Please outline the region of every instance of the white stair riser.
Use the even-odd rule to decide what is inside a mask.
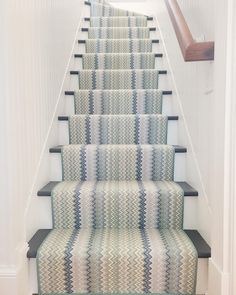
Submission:
[[[207,290],[208,272],[208,259],[198,259],[198,266],[197,285],[197,291],[196,293],[197,295],[206,294]],[[31,259],[30,258],[29,263],[30,281],[32,293],[38,293],[38,288],[37,275],[36,268],[37,270],[36,263],[36,259]]]
[[[158,88],[160,89],[167,90],[171,90],[172,88],[170,84],[170,80],[167,74],[160,74],[159,77],[159,81]],[[68,90],[78,91],[79,88],[78,83],[78,76],[77,74],[75,75],[70,75],[73,77],[71,77],[69,86],[70,88]],[[81,59],[79,62],[77,57],[76,59],[75,57],[75,61],[73,62],[74,66],[73,67],[75,71],[78,71],[80,69],[74,65],[77,63],[81,63]],[[163,66],[161,70],[165,68]],[[168,115],[170,115],[169,113]]]
[[[150,31],[150,38],[153,39],[157,39],[159,37],[160,39],[160,34],[159,36],[158,31]],[[88,39],[88,32],[84,31],[83,31],[79,33],[80,39],[83,40]],[[88,27],[85,23],[84,28]],[[151,25],[148,26],[151,27]]]
[[[172,102],[173,98],[172,95],[164,95],[163,97],[163,101],[162,114],[171,116],[172,115],[176,115],[172,110]],[[71,95],[65,95],[65,113],[61,115],[73,115],[75,111],[74,108],[74,97]],[[75,83],[76,84],[78,80],[78,77],[74,78],[73,76],[71,80],[71,84]],[[74,87],[70,88],[70,89],[74,90],[75,89]],[[170,89],[165,88],[168,90]]]
[[[157,53],[163,53],[163,52],[162,48],[161,43],[153,43],[152,46],[152,52]],[[85,53],[85,45],[83,44],[79,44],[78,42],[78,46],[76,43],[75,52],[76,53],[78,53],[79,51],[80,54]],[[79,38],[78,36],[78,40],[82,40],[82,37]],[[158,39],[157,37],[156,39]]]
[[[177,144],[178,128],[178,121],[169,121],[168,124],[168,130],[167,143],[171,145],[173,145]],[[69,144],[69,137],[68,126],[68,122],[66,121],[60,121],[59,124],[59,137],[60,139],[59,143],[60,145],[64,145]]]
[[[175,181],[185,181],[186,177],[185,170],[186,154],[184,153],[176,153],[175,156],[175,165],[174,176]],[[49,179],[56,181],[61,181],[62,179],[62,175],[61,158],[61,154],[59,153],[52,153],[51,156],[51,178]]]
[[[37,224],[38,228],[52,228],[52,216],[51,197],[37,197],[34,204],[35,214],[38,215],[37,220]],[[184,200],[184,228],[187,229],[192,229],[196,228],[196,217],[194,213],[196,210],[197,206],[197,197],[185,197]],[[188,214],[189,212],[193,213],[194,214]]]
[[[164,57],[160,58],[161,57],[156,57],[155,60],[155,68],[159,70],[165,70],[166,68],[166,64],[165,59]],[[75,57],[73,69],[76,70],[82,70],[82,58],[76,57]],[[79,51],[75,53],[81,52],[79,53],[81,54],[86,54],[80,51],[82,50]],[[157,50],[155,53],[159,53]],[[161,79],[161,74],[160,76],[160,81]],[[82,47],[85,45],[80,46]]]

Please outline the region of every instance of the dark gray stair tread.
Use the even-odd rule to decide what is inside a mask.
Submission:
[[[186,182],[176,182],[182,189],[184,192],[184,196],[189,197],[197,197],[198,195],[198,191],[195,189],[190,185]]]
[[[74,54],[74,57],[77,58],[83,58],[84,55],[87,55],[85,54]],[[161,53],[155,53],[155,57],[159,58],[164,56],[163,55],[162,53]],[[97,54],[98,56],[99,54],[100,53]],[[97,53],[93,53],[95,54]]]
[[[81,44],[85,44],[86,42],[86,40],[84,39],[82,39],[77,41],[79,42],[77,43]],[[159,39],[152,39],[152,43],[159,43]]]
[[[211,249],[210,247],[197,230],[185,230],[185,232],[191,240],[197,250],[199,259],[200,258],[210,258],[211,256]]]
[[[43,242],[46,238],[49,233],[50,233],[51,229],[39,229],[30,240],[28,244],[29,244],[29,248],[27,254],[27,258],[36,258],[37,252],[39,248]]]
[[[51,181],[48,183],[42,188],[37,192],[37,196],[42,196],[46,197],[51,196],[51,193],[54,187],[59,183],[61,182],[59,181]]]
[[[43,197],[47,197],[51,196],[51,193],[53,189],[60,181],[51,181],[42,188],[37,192],[37,195]],[[184,192],[184,196],[189,197],[193,197],[198,196],[198,192],[192,187],[187,183],[185,182],[175,182],[178,183],[183,190]]]
[[[175,153],[185,153],[187,152],[187,148],[181,146],[175,145],[172,146],[175,148]],[[58,146],[53,147],[49,149],[49,152],[52,153],[61,153],[61,151],[62,145],[58,145]]]
[[[161,94],[166,95],[172,95],[172,91],[170,90],[171,91],[167,90],[165,90],[161,92],[163,93]],[[72,95],[72,97],[75,93],[75,91],[65,91],[65,95]]]
[[[85,16],[84,21],[90,21],[90,17],[86,17]],[[153,21],[153,17],[147,17],[148,22],[149,21]],[[90,5],[90,4],[89,3],[89,5]]]
[[[198,258],[210,258],[211,256],[211,249],[209,246],[197,230],[185,230],[186,233],[189,237],[197,250],[198,254]],[[29,242],[29,249],[27,253],[27,258],[36,258],[37,252],[40,246],[46,238],[49,233],[50,233],[51,229],[39,229],[34,235]]]
[[[90,28],[81,28],[81,31],[84,32],[88,32],[88,29]],[[156,28],[154,27],[149,27],[149,30],[152,31],[156,31]],[[132,27],[131,26],[131,28],[132,28]]]
[[[68,121],[69,120],[69,116],[58,116],[58,120],[61,121]],[[171,121],[177,120],[180,118],[177,116],[168,116],[168,120]],[[92,116],[91,113],[90,115]]]
[[[187,148],[185,147],[184,147],[177,145],[173,145],[173,146],[175,149],[175,153],[186,153],[187,152]]]
[[[158,74],[161,75],[166,75],[167,74],[167,70],[157,70]],[[79,75],[79,72],[82,71],[83,71],[83,70],[78,71],[74,70],[72,70],[71,72],[70,70],[70,75]],[[94,70],[90,70],[92,71],[96,71],[96,69]],[[85,71],[86,71],[88,70],[84,70]],[[148,70],[147,68],[146,70]]]

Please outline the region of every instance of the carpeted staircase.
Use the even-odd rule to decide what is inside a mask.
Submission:
[[[155,68],[155,55],[152,51],[152,45],[147,17],[115,8],[103,1],[93,0],[90,6],[90,26],[85,44],[86,52],[82,57],[83,70],[79,71],[78,90],[75,94],[75,115],[68,117],[70,144],[62,147],[61,154],[63,181],[56,185],[52,192],[52,206],[53,228],[37,252],[39,295],[62,295],[87,293],[104,294],[137,294],[142,293],[195,295],[197,264],[197,252],[191,241],[183,230],[183,201],[184,193],[181,187],[174,182],[174,171],[175,151],[173,146],[167,144],[168,117],[162,114],[162,91],[158,87],[160,69]]]

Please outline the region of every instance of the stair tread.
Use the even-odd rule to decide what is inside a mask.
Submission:
[[[175,153],[185,153],[187,152],[187,148],[177,145],[173,145],[173,146],[175,149]],[[54,147],[53,147],[49,149],[49,152],[52,153],[61,153],[61,149],[63,146],[64,145],[59,145]]]
[[[158,114],[110,114],[112,115],[104,114],[73,114],[75,115],[67,116],[58,116],[58,120],[61,121],[68,121],[70,116],[98,116],[103,117],[114,116],[118,117],[118,116],[122,117],[127,116],[136,116],[138,115],[139,117],[155,116],[164,116],[166,115]],[[167,116],[169,121],[177,120],[180,118],[177,116]]]
[[[108,72],[106,73],[113,72],[120,72],[120,70],[118,69],[100,69],[85,69],[80,70],[71,70],[70,73],[72,75],[79,75],[80,72],[98,72],[96,73],[103,72]],[[162,74],[165,75],[167,74],[167,70],[148,69],[135,69],[136,72],[140,71],[147,72],[152,71],[162,75]],[[135,70],[129,69],[124,69],[123,72],[132,72]]]
[[[210,247],[197,230],[185,230],[186,233],[191,240],[195,247],[198,253],[198,258],[210,258],[211,256],[211,249]],[[27,253],[27,258],[36,258],[37,252],[39,248],[48,235],[52,229],[39,229],[34,235],[29,242],[29,249]]]
[[[85,44],[86,42],[86,40],[93,40],[91,39],[81,39],[77,41],[79,42],[77,43],[81,44]],[[152,43],[159,43],[159,39],[151,39]],[[147,39],[136,39],[138,40],[150,40],[150,38],[145,38]],[[120,39],[109,39],[113,41],[116,40],[122,40]],[[129,39],[124,39],[127,40],[131,40]],[[96,40],[98,39],[93,39]],[[131,39],[134,40],[135,40],[135,39]]]
[[[84,32],[88,32],[90,28],[91,29],[102,29],[111,30],[111,31],[115,28],[119,28],[132,29],[130,30],[137,28],[142,28],[140,29],[145,28],[145,29],[147,28],[151,31],[156,31],[156,27],[143,27],[137,26],[139,27],[91,27],[87,28],[85,27],[81,28],[81,31]]]
[[[130,54],[130,56],[135,55],[139,55],[141,56],[145,54],[152,56],[159,57],[163,57],[163,53],[151,53],[153,52],[147,53],[142,53],[138,52],[136,53],[84,53],[82,54],[78,53],[74,54],[74,57],[77,58],[83,58],[85,56],[97,56],[99,59],[99,57],[103,57],[105,55],[111,56],[115,54],[116,55],[121,56],[125,56],[125,55],[129,56]]]
[[[53,189],[60,181],[51,181],[48,183],[37,192],[37,195],[41,197],[47,197],[51,196],[51,193]],[[198,191],[196,190],[190,185],[186,182],[175,182],[180,185],[184,192],[184,196],[187,197],[197,197],[198,195]]]
[[[90,21],[91,19],[100,18],[98,19],[103,18],[113,18],[113,17],[114,16],[107,17],[101,16],[99,17],[86,17],[85,16],[84,21]],[[128,16],[124,17],[126,16],[121,16],[120,18],[131,18],[136,18],[136,16]],[[153,17],[146,16],[147,18],[147,20],[152,21],[153,19]],[[118,18],[120,16],[115,16],[114,18]]]
[[[170,90],[164,90],[163,92],[162,90],[162,95],[172,95],[172,91]],[[71,96],[75,95],[76,92],[80,92],[78,91],[65,91],[65,95],[73,95]],[[101,91],[99,90],[95,90],[97,89],[93,90],[90,91]],[[108,90],[104,90],[102,91],[106,91]],[[117,91],[118,90],[114,90],[113,91]],[[112,91],[112,90],[110,90],[108,91]],[[137,92],[139,91],[138,89]]]

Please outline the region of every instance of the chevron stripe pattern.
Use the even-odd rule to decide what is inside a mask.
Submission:
[[[112,27],[105,28],[107,27],[92,27],[88,29],[88,38],[95,39],[123,39],[130,38],[139,39],[137,38],[144,39],[149,38],[150,32],[149,28],[147,27],[120,27],[116,28]]]
[[[155,56],[150,38],[147,17],[113,7],[103,0],[91,0],[88,38],[85,42],[85,52],[82,56],[82,69],[79,69],[78,86],[74,95],[75,114],[68,117],[70,144],[62,146],[61,155],[63,181],[54,187],[52,194],[52,207],[53,229],[41,246],[37,254],[39,289],[39,295],[99,294],[128,295],[154,294],[159,295],[195,295],[197,264],[197,253],[195,247],[183,230],[183,191],[179,185],[174,182],[174,170],[175,148],[167,143],[168,116],[162,114],[162,90],[158,89],[159,73],[155,65]]]
[[[155,67],[155,54],[151,53],[137,53],[133,54],[127,53],[123,53],[119,54],[115,53],[108,54],[108,53],[104,54],[100,53],[101,54],[84,54],[83,57],[83,68],[86,69],[154,69]]]
[[[196,263],[196,251],[185,233],[181,230],[164,230],[152,228],[145,229],[131,228],[127,229],[119,228],[103,228],[101,229],[84,228],[80,229],[56,229],[49,235],[38,256],[38,265],[41,270],[41,290],[42,294],[72,294],[91,293],[145,293],[168,294],[191,294],[193,287],[192,273],[195,271]],[[54,277],[52,285],[47,277]]]
[[[146,53],[152,52],[152,40],[148,39],[87,39],[86,41],[85,39],[85,44],[86,52],[89,53],[143,53],[141,52]]]
[[[158,70],[152,69],[154,70],[121,70],[123,71],[117,70],[81,70],[79,73],[79,88],[82,89],[158,89],[158,80],[159,74]]]
[[[182,229],[183,215],[182,209],[183,205],[183,191],[175,182],[169,181],[90,181],[79,182],[75,181],[63,181],[53,191],[52,196],[54,228],[139,228]]]
[[[143,16],[135,17],[129,16],[131,17],[94,17],[90,18],[90,26],[93,27],[147,27],[147,17]]]
[[[70,117],[69,122],[70,143],[73,144],[166,144],[167,138],[167,123],[168,119],[167,116],[161,115],[75,115]],[[115,132],[120,129],[119,133]]]
[[[63,179],[66,180],[151,180],[155,181],[162,180],[173,180],[174,166],[174,147],[167,145],[87,145],[71,145],[63,146],[62,151]]]
[[[132,90],[128,89],[126,90],[81,90],[75,93],[74,97],[75,105],[75,113],[78,114],[160,114],[162,111],[162,90]]]
[[[128,11],[121,9],[115,8],[110,5],[104,5],[100,3],[95,3],[93,2],[90,7],[90,12],[91,16],[96,17],[100,17],[107,16],[105,17],[122,16],[140,16],[140,15],[134,12]]]

